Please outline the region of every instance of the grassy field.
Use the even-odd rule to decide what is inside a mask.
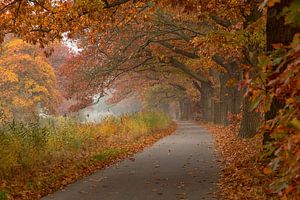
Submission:
[[[42,196],[94,171],[131,154],[154,142],[172,131],[170,118],[160,113],[153,113],[146,112],[114,117],[105,118],[100,124],[81,124],[69,119],[63,118],[43,119],[39,123],[23,124],[13,123],[2,125],[0,129],[0,200],[6,199],[38,199]]]

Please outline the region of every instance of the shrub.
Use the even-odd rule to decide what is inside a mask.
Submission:
[[[92,154],[91,151],[99,152],[105,145],[105,138],[111,141],[123,139],[125,143],[128,140],[135,139],[146,134],[149,134],[157,130],[167,128],[171,122],[170,118],[165,115],[160,113],[143,112],[139,113],[129,114],[118,117],[107,117],[99,124],[82,124],[73,119],[60,117],[53,117],[45,119],[41,119],[39,122],[26,124],[13,122],[0,126],[0,177],[5,178],[13,176],[16,169],[23,173],[34,168],[43,168],[46,162],[49,165],[68,160],[75,160],[79,157],[86,154]],[[122,135],[126,137],[119,137]]]

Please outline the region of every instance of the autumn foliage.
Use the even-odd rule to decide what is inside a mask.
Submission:
[[[0,69],[1,73],[0,88],[1,95],[0,104],[0,108],[1,112],[0,117],[0,122],[3,121],[15,119],[22,121],[27,121],[35,118],[40,111],[44,109],[46,113],[55,113],[56,110],[59,103],[59,93],[56,82],[56,77],[53,69],[40,49],[19,39],[11,39],[4,43],[3,42],[0,58]]]
[[[266,200],[272,198],[272,197],[266,195],[265,189],[270,183],[270,179],[263,173],[260,161],[261,154],[263,150],[263,146],[261,142],[261,135],[250,139],[244,139],[237,136],[237,127],[233,124],[227,127],[219,126],[207,123],[200,123],[205,127],[210,131],[211,131],[215,139],[216,153],[222,173],[218,184],[219,190],[217,194],[223,199],[228,199],[233,200],[238,199],[261,200]]]
[[[188,113],[204,120],[224,125],[234,124],[238,137],[249,138],[259,135],[256,139],[242,140],[233,137],[234,133],[230,132],[226,135],[221,135],[226,143],[232,139],[235,145],[229,147],[237,150],[240,143],[248,147],[247,142],[256,142],[261,151],[246,150],[236,156],[236,163],[225,169],[224,174],[228,176],[232,173],[244,180],[247,167],[238,160],[244,161],[243,154],[247,154],[245,161],[261,180],[269,179],[268,185],[260,185],[265,188],[251,188],[245,182],[245,188],[235,185],[239,178],[234,179],[235,183],[229,187],[238,187],[240,195],[246,188],[254,192],[263,192],[262,196],[267,198],[276,196],[282,199],[296,199],[299,195],[300,124],[299,103],[300,82],[299,78],[300,38],[300,0],[200,0],[181,1],[177,0],[104,0],[58,1],[54,3],[50,0],[39,1],[3,0],[0,4],[0,41],[4,41],[6,35],[13,34],[24,40],[17,39],[4,43],[0,56],[0,72],[5,76],[0,81],[0,89],[3,94],[0,102],[2,119],[19,118],[19,111],[34,111],[38,105],[52,112],[57,104],[57,92],[52,69],[37,51],[25,41],[45,47],[51,43],[62,39],[64,34],[69,40],[74,40],[82,51],[67,58],[58,71],[62,84],[64,96],[76,102],[70,109],[74,112],[95,102],[95,97],[113,93],[109,103],[116,103],[129,96],[133,95],[142,100],[145,108],[166,108],[165,105],[176,104],[179,108],[181,117]],[[252,159],[251,153],[254,157],[260,154],[262,159]],[[229,196],[228,188],[220,188]],[[226,147],[220,143],[222,151],[226,152]]]

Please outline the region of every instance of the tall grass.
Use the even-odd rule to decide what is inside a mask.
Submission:
[[[124,115],[118,118],[114,117],[109,117],[104,119],[102,124],[100,126],[100,131],[105,134],[107,135],[112,134],[126,134],[132,136],[138,137],[145,134],[149,134],[155,131],[163,129],[170,125],[171,121],[170,118],[165,115],[161,113],[144,112],[140,112],[142,113],[139,113]]]
[[[22,124],[14,122],[0,126],[0,187],[3,181],[8,182],[11,180],[24,179],[30,183],[34,187],[39,187],[41,180],[40,173],[49,176],[55,176],[49,172],[60,168],[69,167],[82,161],[91,159],[102,160],[114,155],[122,152],[122,146],[136,140],[140,137],[148,134],[152,134],[156,131],[167,128],[171,123],[170,118],[165,115],[160,113],[143,112],[141,113],[130,114],[117,117],[109,117],[105,119],[99,124],[81,124],[74,120],[62,117],[49,119],[44,119],[37,123]],[[0,188],[0,192],[4,190]]]

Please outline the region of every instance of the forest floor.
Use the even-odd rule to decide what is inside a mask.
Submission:
[[[64,189],[44,198],[44,200],[63,200],[68,199],[77,200],[90,200],[97,199],[110,200],[114,199],[131,200],[158,200],[179,199],[183,200],[216,199],[214,194],[216,190],[215,184],[218,179],[218,168],[216,162],[214,151],[213,137],[209,132],[195,123],[187,122],[179,122],[177,132],[160,140],[152,146],[137,154],[133,158],[125,160],[119,163],[100,171],[77,182],[68,186]]]

